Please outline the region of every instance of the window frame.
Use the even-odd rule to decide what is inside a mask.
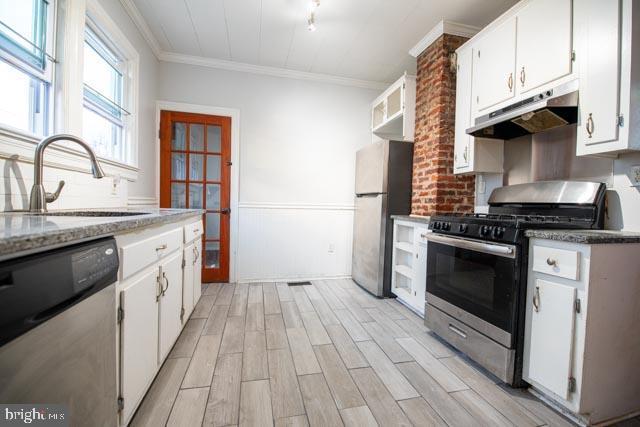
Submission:
[[[96,0],[87,0],[85,27],[96,36],[98,43],[102,44],[120,59],[121,65],[119,71],[122,75],[122,102],[120,108],[129,114],[122,114],[121,121],[122,125],[121,142],[124,153],[124,160],[105,158],[105,160],[128,167],[138,168],[138,116],[139,54],[130,42]],[[108,114],[104,113],[94,100],[86,100],[84,77],[81,83],[83,96],[82,109],[87,108],[117,125]],[[85,40],[83,38],[83,49]],[[86,36],[86,31],[82,32]]]
[[[43,111],[39,114],[43,116],[40,122],[34,113],[29,118],[30,124],[29,129],[18,128],[6,123],[0,123],[0,131],[24,137],[39,139],[51,133],[53,129],[55,111],[54,102],[56,61],[54,53],[56,44],[57,24],[57,14],[58,0],[40,0],[41,4],[46,4],[46,13],[40,17],[44,22],[39,24],[45,27],[40,36],[44,38],[44,46],[32,45],[42,51],[42,66],[38,67],[34,60],[35,55],[29,53],[9,37],[0,34],[0,44],[5,44],[11,46],[13,50],[0,48],[0,60],[31,78],[41,81],[46,87],[42,94],[45,98],[42,103]],[[0,24],[2,26],[11,30],[8,25]],[[42,129],[33,130],[37,127]],[[29,40],[27,43],[33,44]]]

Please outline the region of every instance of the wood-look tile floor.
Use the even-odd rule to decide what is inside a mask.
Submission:
[[[393,299],[376,299],[349,280],[314,281],[311,286],[290,287],[283,283],[204,285],[201,299],[132,421],[133,426],[270,426],[507,426],[568,426],[573,425],[527,392],[500,385],[430,333],[420,318]]]

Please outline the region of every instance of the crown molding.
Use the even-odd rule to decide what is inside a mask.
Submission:
[[[445,20],[442,20],[419,41],[414,47],[409,50],[410,55],[417,57],[429,46],[439,38],[442,34],[448,34],[470,38],[476,35],[481,29],[477,27],[454,22]]]
[[[143,16],[132,0],[119,0],[124,8],[146,41],[156,57],[161,61],[200,66],[210,68],[287,78],[320,82],[355,87],[378,90],[386,89],[390,83],[349,78],[333,75],[300,71],[276,67],[264,66],[206,57],[188,55],[163,51]]]
[[[161,52],[159,59],[166,62],[194,65],[203,67],[265,75],[286,78],[313,81],[348,86],[370,89],[381,90],[385,89],[389,86],[390,82],[382,82],[356,79],[332,75],[300,71],[281,68],[250,64],[218,59],[167,52]]]
[[[159,43],[152,32],[146,21],[132,0],[120,0],[120,2],[134,23],[158,60],[162,54],[162,50]]]

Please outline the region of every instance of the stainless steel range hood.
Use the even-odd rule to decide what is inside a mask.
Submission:
[[[466,130],[467,134],[477,137],[507,140],[521,136],[531,134],[577,122],[578,96],[578,80],[567,83],[535,95],[477,118],[474,126]]]

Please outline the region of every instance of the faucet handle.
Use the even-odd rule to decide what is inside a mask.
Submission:
[[[53,193],[46,192],[46,201],[47,203],[51,203],[58,199],[59,196],[65,184],[65,180],[61,180],[58,185],[57,190]]]

